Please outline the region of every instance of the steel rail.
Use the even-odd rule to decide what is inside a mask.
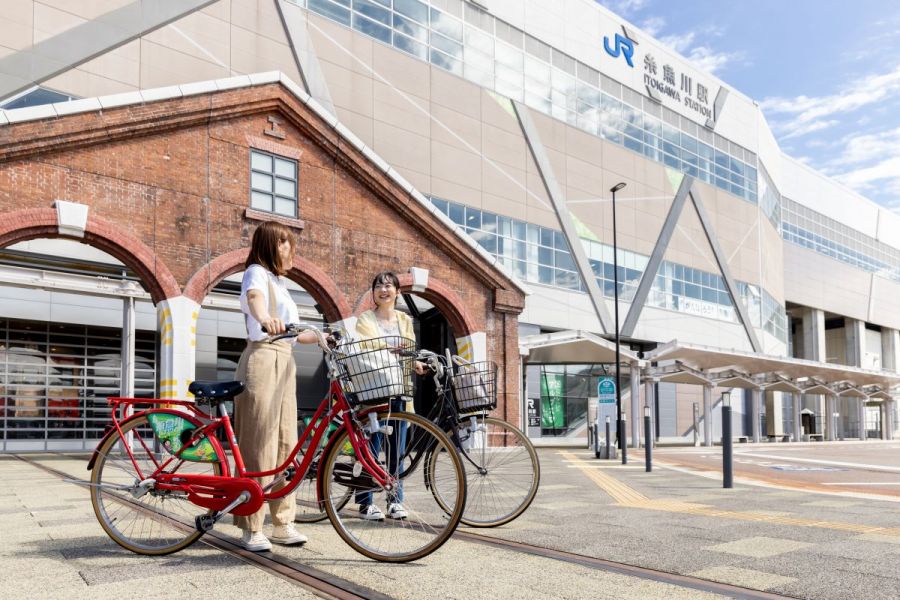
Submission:
[[[554,560],[599,570],[673,585],[678,587],[712,593],[743,600],[773,600],[791,597],[678,574],[666,572],[615,561],[604,559],[508,540],[487,535],[456,530],[455,539]]]

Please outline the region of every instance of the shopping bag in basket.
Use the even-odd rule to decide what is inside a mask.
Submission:
[[[403,368],[396,354],[387,347],[375,347],[371,344],[366,342],[357,342],[350,344],[344,351],[348,354],[342,362],[352,383],[353,389],[359,402],[365,402],[390,397],[406,395],[406,389]]]
[[[459,412],[465,412],[469,410],[479,410],[492,403],[492,398],[488,391],[487,386],[482,376],[483,372],[479,365],[467,363],[460,360],[455,360],[457,367],[457,372],[454,376],[454,392]]]

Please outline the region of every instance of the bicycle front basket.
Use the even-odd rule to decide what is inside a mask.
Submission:
[[[494,410],[497,405],[496,377],[497,369],[496,364],[492,362],[478,362],[474,363],[457,364],[451,380],[453,393],[458,412],[462,414]]]
[[[391,397],[413,397],[413,374],[415,344],[413,340],[397,336],[388,336],[357,341],[349,341],[337,347],[334,353],[336,363],[340,371],[339,376],[342,387],[350,404],[378,404]]]

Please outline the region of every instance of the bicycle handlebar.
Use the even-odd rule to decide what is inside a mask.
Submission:
[[[312,324],[303,322],[304,323],[290,323],[285,325],[285,330],[283,333],[267,336],[263,341],[270,343],[280,340],[298,336],[306,331],[313,331],[317,336],[319,346],[328,353],[332,350],[328,340],[335,341],[340,340],[342,336],[338,330],[333,330],[329,327],[320,328]],[[263,332],[268,333],[264,326],[262,328]]]

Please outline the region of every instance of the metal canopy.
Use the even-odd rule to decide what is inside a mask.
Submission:
[[[839,396],[853,397],[862,398],[869,398],[868,394],[856,388],[850,388],[838,392]]]
[[[527,336],[520,340],[520,353],[527,356],[527,362],[532,363],[559,364],[615,363],[615,344],[595,334],[578,330],[570,330],[559,332]],[[641,361],[633,351],[622,348],[620,352],[620,357],[623,363],[640,365]]]
[[[700,375],[686,371],[680,371],[669,374],[655,375],[652,376],[662,382],[673,383],[691,384],[696,385],[708,385],[712,383],[710,380]]]
[[[802,389],[802,393],[812,395],[820,395],[835,394],[834,390],[823,384],[814,384],[809,386]]]
[[[748,378],[738,376],[721,379],[713,379],[713,383],[718,387],[730,388],[757,389],[761,386]]]
[[[883,400],[892,400],[892,396],[883,390],[879,390],[874,392],[866,395],[870,400],[874,400],[878,399]]]
[[[803,393],[824,394],[838,393],[827,386],[840,382],[849,382],[856,388],[872,385],[884,390],[900,385],[900,374],[882,371],[877,371],[848,366],[784,357],[778,357],[735,350],[715,348],[698,345],[682,344],[674,340],[643,355],[646,361],[664,361],[677,360],[705,372],[732,368],[751,374],[754,379],[760,375],[773,375],[802,384],[798,381],[808,377],[818,390],[803,389]]]
[[[783,380],[772,383],[764,383],[760,385],[767,391],[773,391],[789,393],[800,393],[803,389],[789,381]]]

